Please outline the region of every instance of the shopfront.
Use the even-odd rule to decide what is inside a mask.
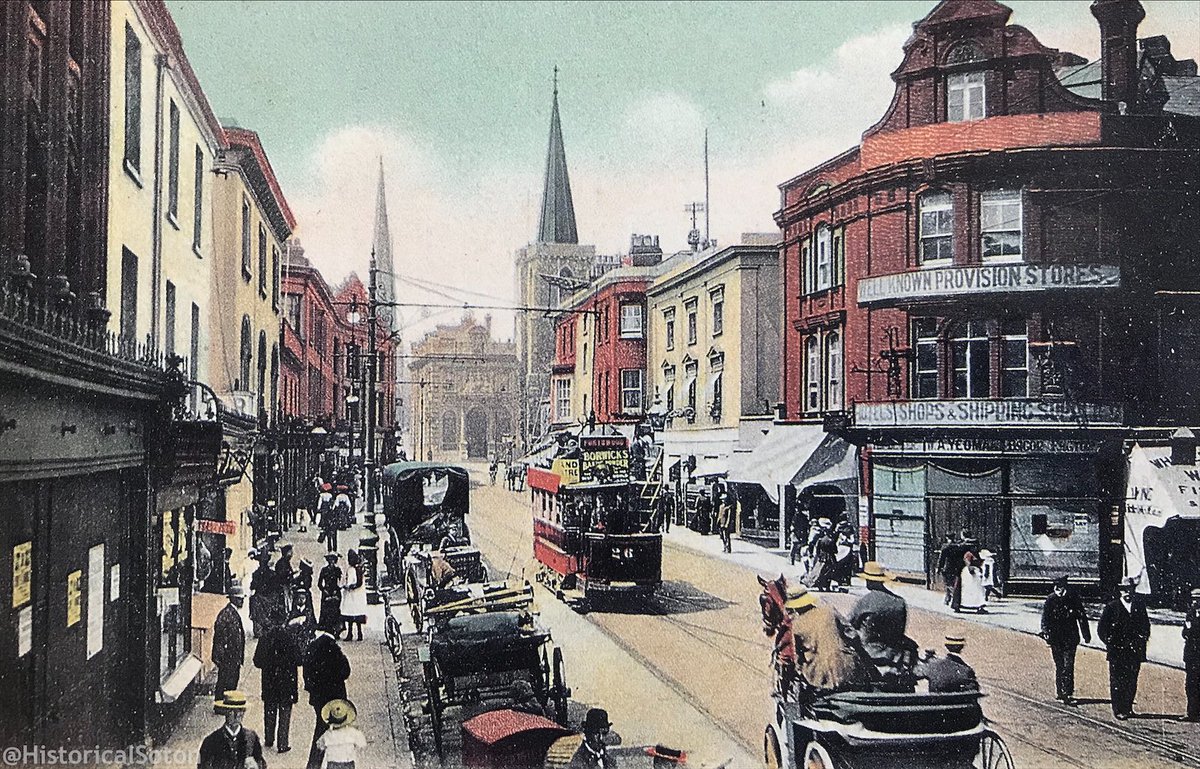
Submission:
[[[903,576],[941,587],[937,558],[947,535],[958,537],[965,530],[981,547],[995,552],[997,577],[1012,592],[1039,591],[1059,575],[1086,584],[1099,585],[1113,568],[1110,544],[1114,537],[1114,480],[1121,477],[1119,441],[1104,441],[1094,438],[966,437],[949,436],[877,441],[869,445],[869,505],[875,557]]]

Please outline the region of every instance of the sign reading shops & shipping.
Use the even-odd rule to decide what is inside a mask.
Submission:
[[[1120,287],[1120,267],[1115,265],[1091,264],[1021,264],[991,264],[968,267],[953,267],[917,270],[862,279],[858,285],[858,302],[862,304],[984,293],[1022,292],[1067,289],[1098,289]]]
[[[881,403],[856,404],[854,408],[854,422],[856,427],[938,427],[1067,425],[1072,426],[1120,426],[1123,422],[1123,409],[1115,405],[1053,401],[1007,399],[1003,400],[970,400],[904,401]]]

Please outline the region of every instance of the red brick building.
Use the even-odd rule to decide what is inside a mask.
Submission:
[[[363,419],[362,410],[369,369],[364,365],[369,343],[367,326],[368,292],[358,277],[352,273],[335,291],[305,257],[302,246],[294,239],[288,243],[283,274],[284,313],[280,394],[280,407],[282,414],[335,434],[330,446],[347,450],[342,455],[349,456],[349,440],[353,438],[357,460],[361,462]],[[385,322],[377,322],[376,341],[379,363],[377,379],[376,418],[377,456],[386,457],[385,438],[394,432],[395,343]],[[358,312],[359,322],[350,322],[354,312]]]
[[[642,246],[643,236],[634,236],[638,243],[631,253],[633,265],[612,270],[602,275],[596,282],[561,305],[565,310],[556,323],[554,356],[551,366],[551,423],[556,428],[587,421],[594,413],[596,422],[633,424],[643,420],[647,406],[646,357],[646,290],[658,273],[662,257],[656,238]]]
[[[1135,39],[1143,11],[1137,0],[1096,0],[1092,5],[1104,47],[1099,63],[1045,47],[1027,29],[1007,23],[1011,10],[993,0],[946,0],[913,26],[889,110],[856,147],[780,185],[786,330],[782,379],[786,421],[818,421],[861,448],[860,511],[866,511],[874,554],[897,571],[924,577],[934,571],[943,535],[965,527],[998,556],[1000,578],[1036,588],[1062,573],[1087,583],[1110,582],[1120,575],[1124,442],[1176,424],[1195,423],[1200,359],[1195,352],[1197,271],[1198,104],[1186,95],[1195,88],[1195,63],[1175,61],[1164,38]]]

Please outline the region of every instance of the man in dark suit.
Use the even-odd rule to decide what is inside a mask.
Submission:
[[[1151,626],[1144,603],[1134,595],[1137,579],[1126,578],[1119,587],[1119,597],[1105,606],[1098,623],[1097,632],[1100,640],[1106,644],[1109,669],[1112,710],[1117,719],[1124,720],[1132,716],[1141,664],[1145,660],[1147,644],[1150,636]]]
[[[975,671],[962,657],[961,653],[965,647],[965,636],[946,635],[944,641],[947,654],[943,657],[930,656],[916,668],[916,675],[927,680],[930,693],[953,693],[978,691],[979,687]]]
[[[1042,611],[1040,635],[1050,647],[1056,671],[1056,698],[1066,704],[1074,705],[1074,670],[1076,651],[1081,639],[1086,643],[1091,641],[1089,622],[1081,600],[1069,590],[1068,577],[1062,576],[1054,580],[1052,593],[1047,597]]]
[[[256,647],[253,658],[253,664],[261,670],[261,692],[264,709],[265,747],[269,748],[276,744],[279,753],[290,751],[290,727],[292,707],[298,700],[298,670],[301,660],[297,639],[290,627],[277,617],[271,617],[270,625]]]
[[[214,691],[214,700],[222,700],[225,691],[238,689],[240,677],[240,669],[244,661],[245,645],[245,633],[239,611],[245,600],[246,590],[235,580],[228,589],[229,602],[218,614],[214,622],[213,634],[212,659],[217,668],[217,679]]]
[[[246,769],[248,762],[252,760],[260,769],[266,769],[261,743],[257,734],[241,724],[248,705],[245,694],[235,689],[227,692],[222,700],[218,700],[214,707],[215,712],[224,716],[225,725],[211,733],[202,741],[199,752],[198,769]]]
[[[616,765],[614,759],[607,754],[605,739],[611,730],[611,726],[606,709],[592,708],[587,711],[581,730],[584,738],[569,763],[568,769],[613,769]]]
[[[1191,601],[1189,609],[1186,613],[1182,632],[1184,640],[1183,660],[1185,667],[1185,687],[1187,699],[1187,712],[1181,720],[1192,722],[1200,722],[1200,588],[1191,590],[1190,595]]]
[[[304,654],[303,667],[305,687],[315,714],[315,726],[308,761],[308,769],[319,769],[321,762],[321,754],[316,745],[318,738],[329,728],[321,717],[321,712],[326,703],[335,699],[346,699],[346,682],[351,672],[350,663],[338,645],[329,625],[322,625]],[[340,623],[340,618],[332,629],[335,633]]]

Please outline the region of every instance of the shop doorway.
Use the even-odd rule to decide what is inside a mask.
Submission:
[[[482,459],[488,457],[488,437],[489,419],[486,411],[481,408],[474,408],[467,412],[464,422],[464,429],[466,445],[467,457],[471,459],[478,458]]]
[[[932,587],[944,588],[944,582],[937,568],[941,547],[946,534],[952,534],[957,539],[961,530],[966,529],[977,542],[979,548],[986,548],[996,554],[995,562],[996,578],[1002,583],[1008,580],[1009,516],[1008,504],[1002,498],[968,497],[956,498],[932,497],[927,499],[928,511],[926,518],[926,563],[930,565],[929,576]]]

